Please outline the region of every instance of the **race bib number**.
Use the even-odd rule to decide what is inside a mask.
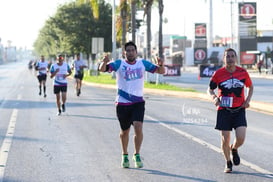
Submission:
[[[60,80],[58,81],[64,80],[64,74],[60,74],[56,76],[56,80]]]
[[[233,103],[233,97],[229,97],[223,96],[222,98],[221,96],[220,102],[221,100],[220,105],[222,107],[232,107]]]

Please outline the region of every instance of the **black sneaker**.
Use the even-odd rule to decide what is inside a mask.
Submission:
[[[62,115],[61,114],[61,110],[59,109],[57,113],[58,116]]]
[[[232,162],[231,161],[227,161],[227,163],[224,170],[225,173],[231,173],[232,171]]]
[[[44,98],[48,95],[44,94]]]
[[[240,163],[240,157],[239,157],[237,149],[232,149],[232,151],[233,161],[234,165],[239,165]]]
[[[62,112],[65,112],[65,106],[66,105],[62,104]]]
[[[39,92],[39,95],[41,95],[41,92]]]

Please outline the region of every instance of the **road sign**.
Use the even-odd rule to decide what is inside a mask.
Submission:
[[[93,37],[92,40],[92,54],[96,54],[104,51],[104,38],[100,37]]]

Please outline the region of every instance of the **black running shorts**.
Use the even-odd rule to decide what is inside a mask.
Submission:
[[[83,80],[84,74],[82,73],[77,73],[79,74],[75,74],[74,77],[76,79],[78,79]]]
[[[41,74],[43,75],[38,75],[37,77],[39,82],[44,81],[42,80],[46,81],[47,77],[47,75],[45,74]]]
[[[130,127],[133,123],[135,121],[143,122],[144,118],[145,108],[145,102],[140,102],[130,105],[117,105],[116,107],[116,111],[117,117],[120,123],[120,126],[122,130],[126,130],[130,128]]]
[[[243,126],[247,127],[247,123],[246,119],[245,108],[242,108],[236,112],[232,112],[228,110],[224,109],[218,110],[217,113],[217,118],[216,125],[215,129],[222,130],[230,131],[234,128],[235,129],[238,127]]]
[[[59,94],[61,92],[67,92],[67,86],[55,86],[54,84],[54,94]]]

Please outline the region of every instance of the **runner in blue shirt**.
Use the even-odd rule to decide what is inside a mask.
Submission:
[[[121,127],[120,134],[120,139],[122,147],[122,159],[121,166],[128,169],[129,165],[128,151],[129,133],[131,125],[133,125],[135,133],[134,140],[134,145],[135,149],[133,158],[135,165],[135,167],[139,168],[144,167],[140,155],[140,150],[143,138],[143,129],[142,131],[144,115],[145,107],[145,102],[143,98],[143,94],[144,82],[145,71],[149,72],[154,73],[164,74],[165,70],[163,65],[163,61],[159,59],[157,65],[153,64],[147,60],[141,59],[137,59],[137,49],[136,45],[132,42],[127,42],[125,45],[125,50],[126,60],[119,59],[111,62],[107,56],[105,57],[99,67],[99,71],[106,72],[110,72],[115,71],[116,73],[117,83],[118,89],[116,101],[116,113]]]
[[[60,54],[57,58],[57,60],[58,62],[52,65],[50,69],[50,74],[51,72],[50,78],[54,78],[53,84],[54,86],[54,93],[56,96],[56,103],[58,108],[58,112],[57,115],[61,115],[61,111],[65,112],[65,106],[67,95],[67,77],[71,75],[72,73],[72,72],[69,65],[65,62],[64,61],[64,57],[61,55]],[[61,102],[62,99],[62,104]],[[62,106],[62,111],[61,109]]]
[[[46,94],[46,83],[48,68],[48,62],[46,61],[45,60],[44,56],[42,55],[40,60],[36,63],[35,68],[37,72],[37,76],[39,83],[39,95],[43,94],[42,93],[42,87],[43,85],[43,89],[44,97],[48,96]]]
[[[79,96],[81,94],[81,90],[82,82],[84,75],[84,68],[87,68],[87,66],[83,60],[81,59],[80,58],[80,54],[77,54],[77,59],[73,61],[73,63],[71,67],[72,70],[74,70],[75,86],[77,96]]]

